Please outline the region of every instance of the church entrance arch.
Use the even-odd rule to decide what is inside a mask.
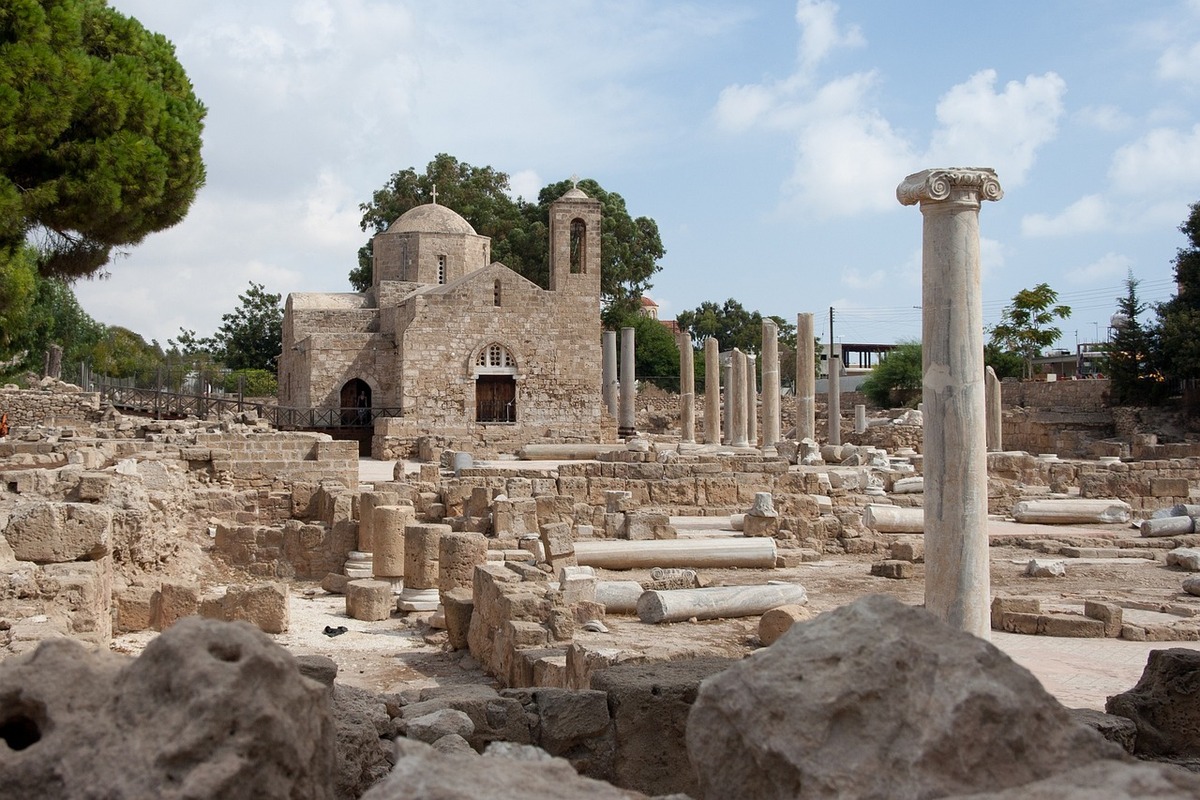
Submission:
[[[371,387],[363,380],[354,378],[344,384],[341,390],[340,397],[341,416],[343,425],[368,425],[371,421]]]
[[[475,381],[476,422],[516,423],[516,363],[508,349],[497,343],[492,343],[482,349],[476,359],[473,372]]]

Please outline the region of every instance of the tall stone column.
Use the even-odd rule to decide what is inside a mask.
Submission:
[[[684,332],[679,334],[678,343],[680,354],[680,399],[681,441],[687,443],[695,443],[695,399],[694,376],[694,353],[691,334]]]
[[[602,335],[602,394],[603,402],[610,415],[616,416],[618,412],[618,389],[616,332],[605,330]]]
[[[630,437],[636,435],[636,415],[635,408],[636,388],[635,365],[635,328],[625,326],[621,331],[620,392],[619,422],[618,435],[622,437]]]
[[[990,635],[989,604],[990,587],[987,520],[986,443],[982,297],[979,234],[979,209],[983,200],[999,200],[1003,194],[995,172],[986,168],[929,169],[906,177],[896,189],[902,205],[919,204],[923,217],[922,277],[925,536],[925,607],[948,624],[985,639]]]
[[[841,352],[840,344],[831,343],[828,361],[827,400],[828,420],[828,443],[832,445],[841,445],[840,392]]]
[[[451,526],[444,524],[422,524],[408,524],[405,529],[405,547],[404,586],[397,604],[398,610],[407,612],[435,610],[439,602],[439,573],[440,537],[452,533]]]
[[[705,342],[705,413],[704,422],[705,428],[704,439],[706,444],[721,444],[721,421],[720,380],[721,370],[719,358],[719,342],[713,337],[709,337]]]
[[[854,429],[856,434],[862,434],[866,432],[868,426],[867,421],[866,406],[863,404],[857,404],[854,406],[855,420],[855,427]]]
[[[734,383],[733,351],[732,350],[722,368],[724,387],[723,394],[724,398],[723,411],[723,443],[731,444],[733,440],[733,433]]]
[[[986,409],[987,424],[986,439],[988,452],[1002,452],[1002,391],[1001,384],[992,366],[986,366],[985,371]]]
[[[727,390],[727,398],[732,408],[731,415],[731,422],[730,445],[737,447],[748,447],[746,391],[746,360],[743,354],[739,349],[735,348],[730,355],[730,360],[732,368],[732,379]]]
[[[751,447],[758,447],[757,402],[757,384],[756,357],[751,353],[744,354],[746,380],[745,384],[746,402],[746,415],[747,445]]]
[[[762,437],[764,449],[773,448],[780,439],[780,381],[778,343],[778,327],[773,320],[764,320],[762,336],[762,406],[763,428]]]
[[[806,438],[816,440],[815,421],[815,354],[813,313],[798,313],[797,318],[796,385],[796,426],[795,439],[801,440]]]

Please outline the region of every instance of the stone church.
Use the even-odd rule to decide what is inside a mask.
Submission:
[[[292,293],[286,300],[279,374],[281,407],[331,409],[334,424],[375,419],[372,454],[379,458],[428,456],[446,446],[486,454],[536,441],[599,441],[601,436],[600,203],[575,187],[551,205],[549,233],[549,289],[545,289],[490,258],[491,239],[479,235],[462,216],[435,202],[410,209],[373,239],[373,285],[366,293]]]

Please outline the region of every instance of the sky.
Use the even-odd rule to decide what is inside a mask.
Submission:
[[[992,325],[1016,292],[1046,282],[1074,309],[1059,346],[1102,339],[1131,272],[1145,301],[1164,301],[1174,292],[1172,258],[1187,241],[1177,228],[1200,197],[1200,1],[1056,0],[1050,2],[895,0],[724,2],[720,0],[475,0],[110,0],[110,5],[170,39],[207,112],[203,152],[208,178],[185,221],[132,247],[109,265],[106,278],[76,283],[80,303],[95,319],[165,342],[184,328],[211,335],[252,281],[273,292],[351,291],[347,277],[365,240],[359,207],[398,170],[424,168],[438,152],[509,174],[513,195],[533,199],[544,185],[571,177],[591,178],[624,197],[630,214],[656,220],[666,252],[649,294],[660,306],[660,318],[729,298],[766,315],[816,314],[816,334],[827,342],[831,307],[836,341],[883,343],[920,338],[921,212],[898,204],[894,189],[906,175],[931,167],[984,166],[996,169],[1006,196],[980,210],[984,319]]]

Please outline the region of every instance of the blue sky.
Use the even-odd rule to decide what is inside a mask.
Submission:
[[[210,334],[252,280],[272,291],[349,291],[347,275],[364,240],[358,207],[398,169],[423,168],[438,152],[507,172],[515,193],[533,198],[544,184],[578,174],[624,196],[631,214],[656,219],[667,252],[650,292],[665,319],[708,300],[734,299],[765,314],[814,313],[823,339],[832,305],[838,341],[887,342],[919,336],[921,215],[894,198],[903,176],[931,166],[995,167],[1006,196],[981,210],[985,318],[992,323],[1016,291],[1047,281],[1075,311],[1064,328],[1063,346],[1102,337],[1129,269],[1147,300],[1164,300],[1173,292],[1171,261],[1185,239],[1177,229],[1200,194],[1200,0],[1131,3],[1100,0],[933,2],[672,2],[309,0],[109,0],[111,5],[171,39],[209,113],[203,148],[209,179],[184,223],[147,239],[110,265],[108,279],[78,283],[77,295],[92,316],[165,342],[182,327]]]

